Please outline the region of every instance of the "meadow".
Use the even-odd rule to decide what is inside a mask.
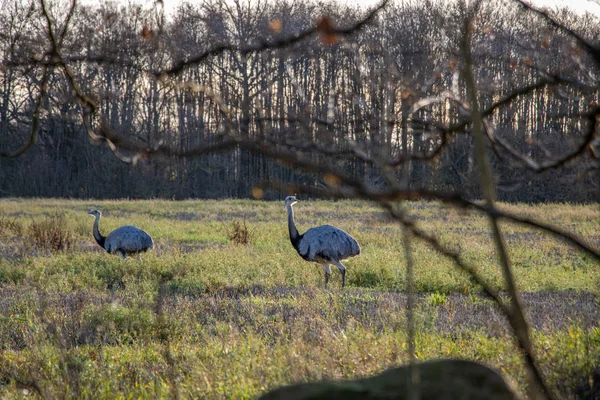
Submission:
[[[352,234],[361,245],[362,256],[347,261],[347,288],[340,290],[340,274],[334,267],[329,289],[323,289],[323,271],[319,265],[302,261],[289,242],[285,209],[282,201],[230,200],[184,201],[114,201],[43,199],[1,199],[0,208],[0,399],[38,396],[46,398],[253,398],[282,384],[326,379],[345,379],[366,376],[407,361],[405,259],[402,228],[380,208],[363,201],[300,201],[295,207],[299,232],[320,224],[333,224]],[[533,331],[537,354],[547,381],[560,398],[573,399],[600,394],[600,264],[563,241],[529,227],[503,222],[502,227]],[[412,242],[417,298],[416,356],[420,361],[444,357],[473,359],[500,370],[522,393],[526,392],[524,367],[506,321],[468,276],[454,266],[453,262],[416,239]],[[454,250],[498,289],[504,285],[486,220],[480,213],[454,210],[433,202],[412,202],[405,207],[419,228],[434,234],[447,247]],[[600,247],[600,213],[597,205],[502,205],[506,209],[547,222],[578,235],[595,248]],[[104,235],[120,225],[136,225],[154,236],[155,250],[127,261],[105,253],[91,237],[93,218],[86,214],[89,209],[103,210],[100,229]],[[250,243],[236,243],[235,234],[247,227]]]

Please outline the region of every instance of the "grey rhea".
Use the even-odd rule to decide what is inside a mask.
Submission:
[[[294,196],[289,196],[284,199],[288,214],[288,224],[290,239],[291,243],[301,257],[307,261],[315,262],[321,264],[323,268],[325,276],[324,284],[326,289],[331,272],[331,265],[336,266],[340,271],[342,275],[342,288],[345,287],[345,275],[346,269],[341,261],[360,254],[360,247],[356,240],[346,232],[340,229],[330,225],[324,225],[308,229],[304,234],[300,235],[295,225],[293,208],[291,207],[299,200]]]
[[[122,226],[109,233],[106,237],[101,235],[98,226],[101,215],[100,210],[93,210],[88,212],[95,217],[93,228],[93,234],[97,243],[109,253],[117,253],[120,257],[124,259],[131,254],[138,254],[154,248],[154,242],[150,235],[141,229],[134,226]]]

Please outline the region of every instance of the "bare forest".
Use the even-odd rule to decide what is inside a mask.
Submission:
[[[42,3],[19,0],[3,2],[0,19],[2,63],[0,76],[0,196],[41,196],[87,198],[200,198],[249,197],[281,198],[296,186],[317,197],[332,184],[359,182],[372,188],[387,188],[392,181],[418,193],[459,193],[467,199],[482,198],[479,181],[465,63],[465,16],[471,11],[460,2],[405,1],[385,3],[371,10],[338,2],[208,0],[183,4],[167,15],[161,1],[145,6],[108,2],[92,5],[57,2]],[[468,47],[487,149],[498,199],[505,201],[532,202],[557,201],[588,202],[598,200],[598,142],[595,131],[598,96],[598,61],[591,45],[600,35],[597,17],[562,10],[549,15],[531,10],[520,2],[483,2],[473,15]]]

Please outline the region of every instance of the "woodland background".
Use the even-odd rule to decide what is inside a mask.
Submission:
[[[225,119],[233,120],[237,137],[271,143],[294,141],[298,149],[307,146],[307,158],[317,164],[333,162],[348,175],[375,186],[386,184],[368,160],[391,160],[403,154],[412,158],[395,171],[410,189],[461,193],[467,198],[481,198],[470,135],[453,135],[447,140],[427,129],[430,120],[450,127],[465,117],[450,101],[436,101],[427,106],[423,99],[467,91],[460,75],[461,3],[422,1],[390,3],[362,27],[341,40],[315,35],[279,48],[267,48],[260,52],[216,51],[199,63],[191,63],[177,72],[177,79],[152,77],[152,71],[166,71],[177,62],[222,45],[251,46],[307,30],[324,15],[321,23],[344,27],[360,19],[365,11],[345,4],[296,1],[236,1],[211,0],[182,5],[167,17],[158,2],[153,8],[105,1],[99,5],[79,5],[60,50],[83,91],[92,94],[105,123],[145,147],[163,145],[182,150],[219,140]],[[39,115],[38,143],[18,158],[0,158],[0,196],[41,196],[87,198],[193,198],[251,197],[253,186],[262,182],[280,182],[318,189],[327,184],[320,175],[293,169],[267,156],[241,147],[197,157],[164,156],[141,159],[134,168],[116,158],[106,146],[92,146],[80,119],[82,105],[74,100],[71,87],[61,68],[49,69],[47,87]],[[482,110],[508,94],[518,94],[489,117],[497,138],[507,147],[531,159],[548,159],[581,143],[588,122],[582,113],[598,102],[597,67],[569,36],[512,3],[485,2],[477,14],[471,48]],[[28,138],[45,68],[49,65],[46,25],[39,8],[24,0],[5,2],[0,14],[0,49],[3,61],[0,73],[0,153],[16,151]],[[575,165],[538,171],[519,167],[522,160],[508,158],[496,148],[490,153],[499,201],[528,202],[561,201],[582,202],[596,201],[598,193],[597,163],[588,153]],[[594,16],[561,11],[556,18],[591,42],[598,40],[600,25]],[[69,5],[55,2],[48,8],[55,13]],[[540,79],[561,79],[534,87]],[[282,197],[284,190],[266,196]],[[439,148],[431,163],[429,156]]]

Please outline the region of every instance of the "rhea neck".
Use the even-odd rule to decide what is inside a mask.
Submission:
[[[293,208],[291,204],[287,204],[288,218],[288,222],[289,234],[292,245],[296,248],[298,247],[298,243],[300,239],[300,236],[297,229],[295,225]]]
[[[93,234],[95,239],[100,246],[104,248],[104,244],[106,238],[100,234],[99,227],[99,223],[100,215],[96,214],[95,216],[95,220],[93,226]]]

